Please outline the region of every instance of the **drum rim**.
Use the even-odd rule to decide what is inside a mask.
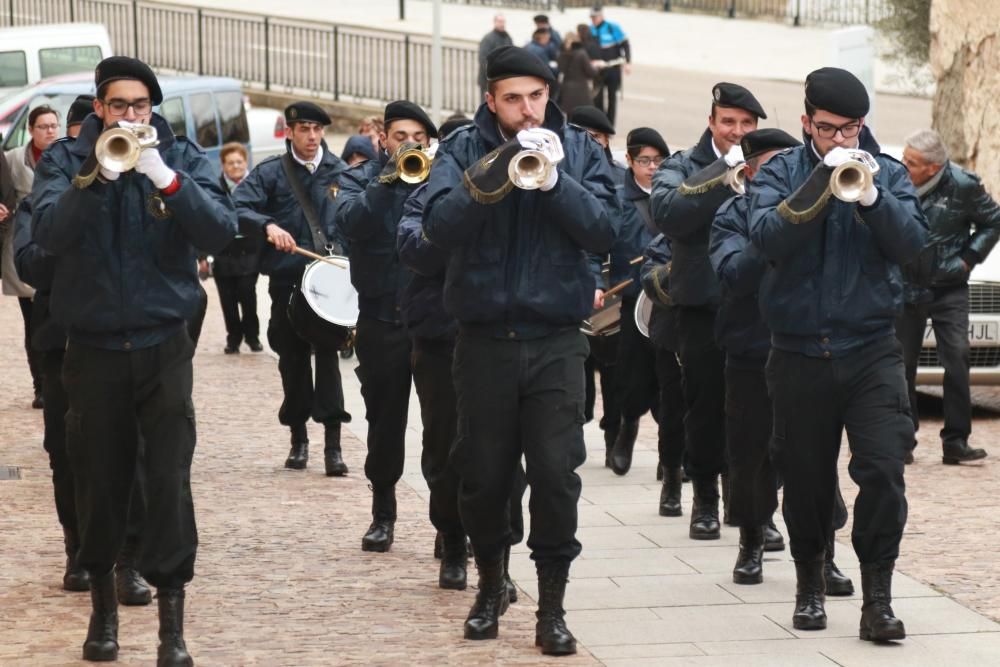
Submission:
[[[314,269],[317,265],[324,264],[323,260],[314,260],[307,265],[303,273],[303,276],[299,286],[299,290],[308,305],[315,315],[321,319],[331,324],[343,327],[355,328],[360,314],[359,305],[355,306],[354,310],[357,314],[352,318],[333,318],[325,313],[314,304],[309,293],[306,289],[307,285],[307,275],[311,272],[315,272]],[[348,279],[347,284],[355,296],[355,304],[357,304],[358,293],[350,281],[350,262],[347,257],[336,255],[328,255],[329,258],[343,261],[347,265],[342,269],[348,272]]]
[[[640,292],[636,301],[636,305],[633,314],[637,328],[642,335],[647,338],[650,338],[648,323],[644,321],[641,317],[642,312],[647,302],[649,303],[650,317],[652,313],[652,301],[644,292]]]

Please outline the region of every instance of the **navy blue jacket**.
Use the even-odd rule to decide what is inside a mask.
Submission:
[[[915,258],[926,242],[928,227],[906,169],[899,162],[883,154],[867,128],[862,129],[860,147],[874,155],[881,168],[875,180],[880,195],[871,208],[831,198],[813,220],[796,225],[780,215],[777,206],[805,182],[820,159],[810,143],[771,158],[754,178],[750,190],[750,239],[772,265],[760,286],[761,311],[771,332],[773,348],[824,358],[843,356],[867,343],[894,334],[894,320],[902,305],[902,283],[900,266]]]
[[[403,318],[411,336],[424,339],[454,339],[457,332],[457,321],[445,311],[443,297],[447,259],[447,253],[428,241],[423,234],[422,217],[426,201],[427,187],[425,183],[420,185],[406,201],[398,233],[398,252],[401,261],[413,275],[404,293],[402,303]]]
[[[672,252],[670,242],[663,234],[657,234],[643,251],[645,259],[640,269],[641,286],[647,297],[651,299],[653,307],[649,325],[650,340],[658,348],[673,351],[679,350],[679,341],[676,329],[676,309],[667,293],[662,290],[662,286],[658,286],[660,273],[664,271],[669,275],[672,259]]]
[[[265,238],[264,228],[273,222],[293,236],[298,246],[326,255],[324,248],[315,248],[309,224],[289,184],[279,155],[266,159],[254,168],[233,191],[232,196],[239,218],[241,233],[250,238]],[[317,169],[311,174],[298,162],[293,165],[315,206],[321,227],[329,243],[338,244],[345,255],[347,248],[334,223],[336,208],[335,196],[338,176],[345,170],[345,163],[332,153],[323,141],[323,154]],[[261,245],[260,272],[269,276],[272,285],[298,285],[305,267],[313,260],[301,255],[279,251],[265,240]],[[286,151],[291,151],[291,142],[286,140]]]
[[[654,175],[653,190],[650,201],[654,219],[658,227],[670,240],[673,253],[670,286],[672,299],[676,305],[717,307],[720,300],[720,287],[708,257],[708,246],[711,227],[717,208],[731,191],[718,187],[701,194],[681,195],[678,188],[686,179],[717,160],[712,144],[712,133],[707,128],[694,147],[676,153],[662,163]]]
[[[642,255],[656,234],[650,227],[639,207],[645,206],[647,213],[651,213],[649,207],[649,195],[639,187],[634,178],[633,172],[629,168],[625,175],[623,187],[619,192],[622,214],[610,255],[610,279],[613,286],[629,279],[634,281],[620,292],[624,298],[635,299],[641,290],[639,265],[631,265],[630,261]]]
[[[106,349],[140,349],[158,344],[183,327],[196,314],[202,294],[197,272],[197,249],[210,254],[221,250],[234,238],[237,227],[236,215],[229,197],[221,190],[214,167],[197,146],[183,137],[175,137],[164,119],[154,113],[151,122],[159,136],[158,149],[165,163],[179,174],[180,186],[174,194],[161,196],[169,215],[161,219],[152,215],[149,198],[160,193],[146,176],[134,171],[121,174],[117,180],[103,184],[99,179],[84,190],[71,185],[103,129],[101,120],[93,114],[84,120],[78,139],[58,141],[45,151],[36,168],[32,196],[34,207],[32,229],[33,238],[40,248],[57,258],[52,288],[51,312],[56,322],[66,329],[69,340]]]
[[[401,265],[397,250],[397,231],[405,202],[416,186],[399,180],[389,185],[378,182],[378,177],[389,160],[384,151],[380,151],[379,158],[356,165],[339,175],[340,191],[337,200],[336,224],[342,236],[349,240],[351,251],[351,280],[359,295],[360,315],[386,322],[401,324],[400,304],[402,295],[411,276]]]
[[[587,253],[606,254],[613,241],[612,220],[620,214],[610,169],[602,149],[585,131],[566,125],[563,114],[550,101],[543,126],[561,136],[565,157],[559,164],[559,180],[550,192],[514,190],[491,206],[477,203],[463,184],[464,171],[502,143],[495,118],[484,103],[477,112],[474,125],[460,128],[447,137],[437,152],[430,175],[423,231],[430,241],[450,253],[445,286],[445,307],[464,327],[492,336],[507,338],[538,338],[562,329],[578,326],[592,311],[595,283]]]
[[[730,358],[734,356],[765,359],[770,349],[770,332],[763,321],[758,303],[758,289],[767,267],[767,262],[750,240],[748,213],[749,198],[744,195],[731,198],[719,208],[712,226],[710,241],[710,259],[721,283],[722,298],[715,322],[715,335],[720,348],[725,349]]]
[[[50,309],[51,289],[54,276],[56,259],[40,248],[32,239],[31,225],[32,211],[31,199],[30,195],[21,201],[15,213],[13,247],[15,267],[20,279],[34,288],[35,292],[32,301],[30,342],[33,349],[44,351],[63,350],[66,346],[66,332],[52,320]]]

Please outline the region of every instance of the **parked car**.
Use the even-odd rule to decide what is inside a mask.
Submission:
[[[165,99],[155,110],[166,119],[175,134],[189,137],[201,146],[221,173],[218,156],[222,144],[232,141],[243,143],[252,157],[253,151],[240,83],[235,79],[215,77],[179,76],[162,76],[158,78]],[[14,92],[0,100],[0,130],[4,135],[1,147],[6,151],[26,143],[29,139],[26,127],[28,115],[31,109],[42,104],[48,104],[59,112],[62,119],[74,99],[81,94],[95,94],[93,75],[89,73],[69,75],[48,79]]]
[[[271,108],[255,107],[247,103],[247,116],[251,141],[253,148],[253,163],[256,164],[268,157],[280,154],[285,152],[285,132],[286,124],[283,111]]]
[[[53,24],[0,28],[0,96],[9,90],[32,84],[44,78],[79,72],[93,72],[96,65],[103,59],[112,55],[110,38],[104,25],[91,23]]]

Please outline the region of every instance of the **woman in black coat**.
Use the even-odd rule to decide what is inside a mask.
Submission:
[[[569,117],[577,106],[593,105],[592,82],[599,73],[593,65],[586,46],[580,39],[576,32],[568,31],[564,39],[564,46],[559,56],[558,62],[562,77],[560,105],[565,114]]]

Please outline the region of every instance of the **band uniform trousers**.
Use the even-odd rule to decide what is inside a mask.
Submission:
[[[784,480],[783,511],[791,542],[791,552],[794,560],[810,560],[825,551],[826,534],[835,522],[837,468],[842,432],[846,430],[851,456],[848,472],[860,489],[854,505],[852,541],[861,564],[895,561],[907,515],[904,479],[904,458],[914,438],[900,345],[893,335],[870,343],[842,358],[824,359],[773,349],[766,366],[767,384],[773,404],[774,426],[771,459]]]
[[[685,447],[684,417],[686,411],[683,390],[682,372],[675,353],[669,350],[657,347],[655,351],[655,365],[659,390],[657,412],[659,465],[674,469],[682,466]]]
[[[927,321],[930,317],[936,341],[936,350],[940,366],[944,368],[943,393],[944,425],[940,433],[942,442],[966,441],[971,433],[971,413],[969,327],[969,294],[967,285],[935,289],[932,302],[924,304],[906,304],[896,323],[897,337],[901,340],[914,429],[919,430],[915,379]]]
[[[18,300],[24,325],[24,345],[35,394],[40,394],[42,391],[42,368],[41,353],[33,348],[31,344],[31,337],[33,330],[32,321],[33,303],[31,297],[18,297]]]
[[[256,288],[258,273],[245,275],[233,276],[214,276],[227,333],[227,346],[237,348],[243,341],[254,342],[259,341],[259,321],[257,311]]]
[[[725,355],[717,346],[714,333],[715,311],[709,308],[676,306],[679,361],[682,369],[684,395],[687,409],[684,420],[686,448],[685,464],[687,475],[692,479],[710,479],[725,472]]]
[[[365,473],[374,489],[386,489],[395,485],[403,473],[405,450],[405,439],[412,374],[411,367],[411,342],[406,327],[362,315],[357,322],[355,345],[358,362],[356,373],[361,384],[361,392],[365,403],[368,426],[367,448],[368,452],[365,464]]]
[[[605,112],[610,122],[614,126],[617,111],[618,93],[621,87],[622,79],[622,69],[620,65],[603,69],[600,74],[596,87],[593,105]],[[605,107],[605,94],[607,98],[607,103]]]
[[[499,557],[512,538],[509,511],[519,463],[523,453],[530,492],[530,528],[527,544],[536,563],[572,561],[582,549],[576,538],[577,508],[582,483],[575,470],[586,458],[583,430],[584,379],[583,368],[589,349],[584,335],[575,328],[528,340],[502,340],[481,336],[461,330],[456,344],[453,374],[456,387],[459,422],[453,461],[460,478],[459,505],[463,522],[477,556],[488,561]]]
[[[656,369],[655,352],[648,338],[642,335],[637,326],[634,315],[637,297],[628,296],[622,298],[621,306],[622,310],[620,341],[618,347],[617,373],[618,391],[621,397],[621,406],[622,418],[626,420],[637,420],[649,411],[658,419],[657,408],[659,400],[659,390]]]
[[[282,382],[284,397],[278,414],[280,423],[287,426],[304,425],[310,417],[317,422],[330,425],[350,422],[351,416],[345,411],[343,390],[339,364],[339,354],[334,350],[315,350],[315,384],[311,359],[314,352],[311,344],[300,337],[295,331],[288,317],[287,309],[292,292],[299,288],[293,285],[277,284],[269,284],[271,310],[267,333],[269,346],[278,353],[279,359],[278,367]]]
[[[620,333],[609,335],[587,337],[590,353],[585,363],[586,396],[585,407],[585,415],[588,422],[593,419],[596,399],[596,384],[594,376],[595,371],[599,372],[603,413],[600,422],[600,428],[605,431],[609,428],[616,429],[621,420],[621,402],[616,386],[616,375],[617,351]]]
[[[145,475],[146,518],[142,535],[138,571],[157,588],[177,588],[192,580],[197,547],[197,536],[190,482],[190,470],[196,439],[194,407],[191,399],[193,342],[184,328],[163,342],[148,348],[130,351],[107,350],[69,342],[63,364],[63,380],[69,407],[66,418],[68,452],[74,476],[81,547],[78,560],[91,575],[100,576],[110,571],[125,540],[139,450]]]
[[[726,429],[730,498],[729,504],[731,521],[736,525],[744,527],[761,526],[769,521],[777,507],[777,484],[770,458],[770,444],[772,429],[772,406],[768,397],[763,358],[757,359],[728,355],[725,371],[725,393]]]

